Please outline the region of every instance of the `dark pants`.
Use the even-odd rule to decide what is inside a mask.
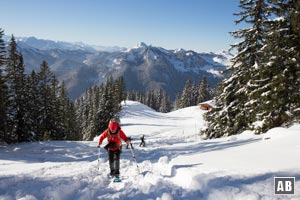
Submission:
[[[143,140],[141,140],[141,142],[139,146],[141,147],[141,146],[145,147],[145,141]]]
[[[109,163],[110,169],[110,175],[115,176],[119,176],[120,172],[119,173],[120,165],[120,156],[121,152],[120,150],[112,151],[108,150]]]
[[[130,143],[131,149],[134,149],[132,143]],[[129,149],[129,145],[127,143],[126,149]]]

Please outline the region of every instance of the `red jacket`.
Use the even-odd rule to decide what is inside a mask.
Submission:
[[[121,139],[125,141],[126,143],[128,140],[128,139],[124,132],[121,129],[115,134],[110,133],[109,129],[106,129],[101,135],[99,139],[98,145],[99,143],[99,146],[106,137],[109,143],[111,142],[115,142],[116,144],[117,145],[113,148],[111,147],[107,149],[112,151],[120,149],[122,145]]]

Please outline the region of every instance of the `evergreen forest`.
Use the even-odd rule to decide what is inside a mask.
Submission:
[[[231,32],[232,36],[240,41],[232,46],[237,52],[232,65],[228,70],[231,75],[222,82],[219,87],[220,92],[215,99],[216,103],[216,107],[205,115],[208,125],[201,133],[207,138],[214,138],[232,135],[240,133],[245,130],[252,130],[257,134],[261,134],[274,127],[287,126],[295,122],[299,122],[300,116],[300,0],[240,0],[240,12],[235,14],[238,18],[235,23],[245,25],[248,27]]]

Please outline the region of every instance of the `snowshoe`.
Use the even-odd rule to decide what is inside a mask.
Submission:
[[[122,182],[121,178],[117,177],[116,176],[113,180],[113,182]]]

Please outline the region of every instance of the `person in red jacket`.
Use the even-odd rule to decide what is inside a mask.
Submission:
[[[120,173],[120,157],[122,145],[122,141],[121,140],[125,141],[128,145],[130,142],[125,134],[121,129],[118,123],[114,121],[110,121],[108,128],[101,135],[99,139],[98,146],[96,147],[100,148],[102,142],[106,137],[108,141],[108,144],[103,148],[106,148],[108,152],[109,161],[110,173],[111,176],[119,177]]]

